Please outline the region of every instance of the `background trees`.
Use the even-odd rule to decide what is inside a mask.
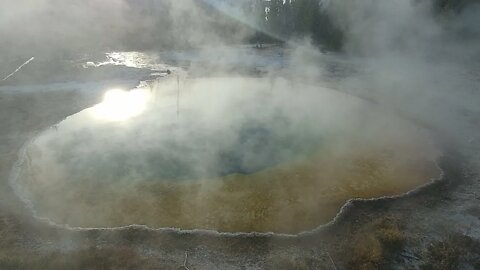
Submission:
[[[324,8],[324,1],[314,0],[272,0],[268,1],[262,0],[251,0],[254,6],[258,9],[256,12],[257,20],[257,24],[263,31],[281,39],[286,40],[293,38],[301,38],[306,36],[311,37],[314,42],[326,49],[332,49],[337,50],[341,48],[342,40],[342,33],[333,24]],[[264,41],[260,35],[257,41],[260,42]]]

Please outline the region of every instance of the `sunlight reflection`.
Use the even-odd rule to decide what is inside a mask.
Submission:
[[[144,111],[149,100],[150,95],[148,91],[144,89],[139,89],[128,91],[117,89],[113,89],[106,92],[103,102],[93,107],[92,111],[95,117],[110,121],[124,121],[139,115]]]

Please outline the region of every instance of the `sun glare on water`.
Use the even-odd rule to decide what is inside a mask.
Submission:
[[[140,115],[145,109],[149,99],[149,92],[143,89],[138,89],[129,91],[125,91],[120,89],[113,89],[108,91],[107,91],[104,97],[103,102],[93,107],[92,111],[95,116],[102,119],[110,121],[125,121],[133,117]]]

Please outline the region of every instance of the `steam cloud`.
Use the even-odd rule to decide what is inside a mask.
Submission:
[[[331,16],[345,35],[345,42],[342,53],[321,53],[307,40],[289,42],[283,52],[287,61],[280,67],[264,66],[262,86],[274,90],[253,92],[247,90],[227,91],[209,90],[229,87],[228,83],[211,86],[219,81],[212,80],[200,85],[194,100],[180,106],[201,109],[200,119],[187,121],[183,127],[174,121],[165,126],[145,125],[136,127],[135,131],[106,125],[93,130],[79,128],[89,124],[77,116],[66,120],[63,127],[69,135],[44,142],[43,148],[67,148],[64,158],[52,157],[48,161],[60,163],[64,160],[75,163],[84,150],[73,147],[82,139],[96,137],[108,143],[92,145],[95,151],[109,150],[98,159],[110,160],[116,149],[121,149],[120,154],[141,150],[143,158],[127,157],[118,159],[127,162],[149,163],[145,160],[146,152],[172,137],[179,139],[172,149],[161,149],[163,154],[176,158],[175,163],[167,160],[165,164],[197,164],[190,173],[183,167],[172,173],[163,168],[159,169],[165,178],[188,178],[193,175],[201,177],[235,172],[248,173],[284,162],[291,149],[279,149],[274,146],[284,143],[298,145],[303,151],[321,131],[333,129],[368,138],[368,141],[391,142],[386,137],[408,142],[410,133],[423,135],[422,131],[411,131],[380,113],[361,119],[352,116],[358,113],[354,105],[343,111],[336,108],[348,105],[334,98],[322,103],[322,95],[311,90],[311,86],[323,86],[345,93],[344,97],[357,96],[379,106],[389,113],[399,114],[436,130],[441,136],[464,144],[479,128],[471,120],[479,115],[480,45],[479,39],[480,5],[474,5],[446,21],[434,14],[430,1],[380,0],[358,1],[351,0],[323,1],[321,8]],[[233,64],[246,60],[245,66],[257,66],[257,59],[246,58],[242,52],[222,46],[243,41],[254,32],[253,28],[236,23],[216,12],[200,7],[199,2],[193,0],[146,2],[151,8],[141,9],[132,1],[35,1],[22,0],[18,1],[3,1],[0,5],[0,26],[2,57],[7,58],[37,51],[53,55],[64,52],[102,49],[109,46],[118,49],[153,49],[200,47],[197,51],[202,61],[189,64],[190,75],[235,77],[236,87],[258,88],[257,84],[249,85],[249,79],[239,77]],[[255,126],[246,128],[250,132],[265,132],[276,143],[263,152],[279,158],[275,160],[255,152],[257,145],[266,141],[260,137],[250,145],[239,143],[243,127],[229,124],[253,122]],[[229,159],[240,160],[238,167],[224,171],[222,160],[212,160],[206,151],[227,145],[248,149],[243,156],[227,155]],[[124,180],[140,178],[137,171],[125,171],[125,164],[117,163],[105,168],[118,174],[107,176]],[[176,156],[180,152],[190,153],[190,146],[205,155]],[[148,118],[176,117],[153,110]],[[213,142],[204,139],[221,133],[221,140]],[[281,140],[300,135],[308,137],[286,142]],[[161,94],[162,81],[153,87]],[[426,146],[427,156],[436,151]],[[162,137],[169,132],[178,132],[175,136]],[[189,138],[199,140],[185,146]],[[116,137],[120,141],[109,141],[109,136]],[[164,157],[154,156],[155,162]],[[203,45],[215,46],[213,50]]]

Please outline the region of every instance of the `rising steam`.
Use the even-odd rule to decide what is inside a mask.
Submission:
[[[42,54],[54,59],[75,58],[79,67],[100,73],[113,68],[128,66],[122,75],[133,70],[146,73],[139,87],[129,91],[112,90],[107,93],[103,102],[67,119],[35,140],[28,148],[30,162],[16,184],[38,214],[60,224],[88,227],[107,227],[140,223],[155,227],[198,228],[225,231],[269,231],[293,233],[311,229],[330,220],[344,203],[352,197],[372,197],[402,193],[430,180],[436,174],[435,161],[439,154],[434,142],[454,141],[464,143],[478,127],[464,115],[478,115],[480,66],[479,60],[478,4],[450,19],[437,15],[430,1],[383,0],[357,1],[320,1],[317,6],[345,36],[340,52],[321,53],[308,36],[286,41],[280,33],[263,33],[285,42],[284,46],[258,50],[239,45],[263,29],[233,2],[218,6],[217,1],[208,1],[210,9],[194,0],[145,1],[141,4],[133,1],[3,1],[0,5],[0,46],[3,58]],[[128,61],[140,57],[139,53],[112,53],[109,48],[120,50],[152,50],[149,61]],[[171,71],[163,68],[172,66],[189,74],[178,83],[167,78]],[[94,54],[108,50],[110,60],[100,63]],[[9,78],[35,58],[31,58],[5,79]]]

